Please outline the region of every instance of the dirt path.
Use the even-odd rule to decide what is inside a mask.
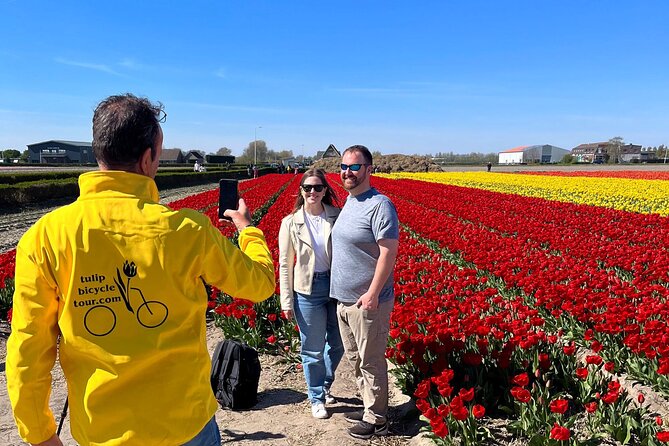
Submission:
[[[218,408],[216,419],[222,434],[223,443],[277,445],[308,445],[343,446],[367,444],[395,446],[406,445],[417,445],[426,440],[415,437],[419,427],[410,399],[395,389],[391,389],[391,436],[375,439],[370,442],[355,440],[345,432],[349,424],[343,419],[343,413],[360,407],[361,401],[355,395],[355,386],[351,368],[343,361],[340,367],[332,392],[338,399],[338,403],[328,407],[332,418],[318,421],[311,416],[310,406],[306,398],[306,391],[303,374],[292,367],[277,362],[277,357],[261,356],[261,363],[263,367],[259,389],[259,403],[250,411],[237,412]],[[0,358],[0,444],[4,446],[23,445],[13,421],[6,386],[5,366],[6,348],[6,327],[0,328]],[[66,386],[61,368],[57,365],[53,372],[53,381],[50,405],[58,423],[66,394]],[[217,342],[223,338],[221,331],[210,323],[208,331],[208,346],[211,354]],[[69,418],[66,419],[61,437],[65,446],[76,445],[69,432]]]

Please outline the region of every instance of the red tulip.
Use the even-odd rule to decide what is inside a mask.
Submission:
[[[477,404],[472,407],[472,415],[477,419],[478,419],[482,418],[485,414],[485,410],[484,406]]]
[[[576,376],[581,380],[583,380],[587,379],[588,375],[588,369],[586,368],[577,368],[575,372]]]
[[[510,392],[515,399],[522,403],[526,403],[531,400],[531,395],[529,391],[527,389],[520,387],[513,387]]]
[[[550,406],[550,408],[551,412],[556,413],[564,414],[567,411],[569,404],[568,400],[564,399],[558,399],[551,401]]]
[[[468,402],[473,400],[474,398],[474,388],[464,389],[464,388],[459,391],[459,395],[462,399],[463,401]]]
[[[529,383],[529,377],[527,373],[522,373],[513,377],[512,382],[517,386],[526,387]]]
[[[598,406],[598,403],[595,401],[584,404],[585,408],[588,413],[593,413],[597,410]]]
[[[554,422],[554,425],[550,432],[550,438],[559,441],[564,441],[569,440],[570,436],[570,430],[567,428],[561,426]]]

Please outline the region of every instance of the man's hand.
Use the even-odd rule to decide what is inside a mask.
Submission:
[[[294,318],[294,314],[293,310],[283,310],[282,312],[284,317],[288,320],[292,320]]]
[[[63,446],[63,444],[57,435],[58,434],[55,434],[47,440],[38,444],[32,444],[32,446]]]
[[[374,310],[378,308],[379,298],[377,294],[374,294],[368,291],[360,297],[356,303],[356,306],[364,310]]]
[[[243,199],[239,199],[238,210],[229,209],[224,212],[224,216],[228,217],[232,219],[232,223],[236,226],[237,230],[240,231],[249,226],[252,222],[248,209]],[[219,219],[219,222],[225,222],[229,223],[229,221],[224,219]]]

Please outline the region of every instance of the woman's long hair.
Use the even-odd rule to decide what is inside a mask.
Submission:
[[[300,209],[304,204],[304,198],[302,194],[302,187],[306,179],[313,177],[318,177],[326,188],[322,203],[332,206],[339,207],[337,198],[326,179],[325,173],[322,169],[316,168],[309,168],[303,175],[300,182],[300,187],[292,213],[294,213]]]

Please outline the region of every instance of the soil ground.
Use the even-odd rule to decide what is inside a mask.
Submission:
[[[241,445],[260,444],[274,446],[299,445],[350,446],[364,444],[391,446],[430,444],[427,440],[417,435],[420,425],[415,408],[409,398],[403,395],[395,388],[391,388],[390,403],[391,435],[367,441],[357,440],[347,435],[346,428],[351,425],[343,418],[343,413],[361,408],[361,400],[357,397],[352,370],[344,360],[341,364],[332,391],[338,402],[327,407],[332,417],[325,420],[314,419],[311,415],[310,405],[306,398],[306,389],[303,374],[292,366],[278,362],[276,357],[262,355],[261,360],[262,370],[259,388],[259,402],[251,411],[235,411],[218,408],[216,418],[222,437],[222,444],[232,443]],[[7,326],[0,327],[0,445],[13,446],[23,445],[13,420],[6,385],[5,366]],[[58,424],[67,391],[61,368],[57,364],[52,373],[53,379],[50,405]],[[223,338],[221,331],[210,322],[208,329],[208,346],[211,355],[217,342]],[[69,429],[69,418],[66,418],[61,436],[64,445],[69,446],[78,444],[71,437]]]

